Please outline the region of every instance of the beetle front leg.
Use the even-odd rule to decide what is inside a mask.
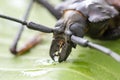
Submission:
[[[16,35],[14,40],[10,48],[11,53],[15,55],[18,55],[19,53],[19,51],[17,49],[19,40],[20,40],[22,33],[24,30],[24,25],[22,23],[19,28],[19,30]],[[31,0],[29,3],[29,4],[23,17],[23,21],[26,21],[28,18],[32,7],[34,2],[34,0]],[[25,48],[24,50],[26,50]],[[30,49],[30,48],[29,47],[29,49]],[[23,54],[23,53],[22,52],[22,54]]]

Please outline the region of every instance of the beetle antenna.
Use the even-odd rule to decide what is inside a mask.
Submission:
[[[72,35],[71,38],[72,41],[77,44],[81,45],[85,47],[90,47],[98,50],[108,55],[109,55],[119,62],[120,62],[120,55],[119,55],[113,51],[103,46],[90,42],[86,39],[82,38]]]
[[[54,31],[54,29],[50,28],[40,24],[37,24],[33,22],[29,22],[29,23],[25,21],[24,21],[14,18],[8,16],[2,15],[0,13],[0,17],[6,19],[20,23],[27,26],[30,30],[31,29],[43,32],[48,33],[53,33]]]
[[[14,21],[20,23],[24,25],[27,25],[27,22],[14,18],[0,14],[0,17],[8,20]]]

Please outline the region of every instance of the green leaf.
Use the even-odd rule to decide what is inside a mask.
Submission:
[[[49,49],[52,38],[52,35],[48,34],[42,34],[43,42],[30,51],[26,54],[21,56],[16,57],[9,52],[9,48],[12,43],[17,31],[18,31],[19,24],[6,20],[0,19],[0,80],[120,80],[120,62],[115,61],[113,58],[98,51],[90,48],[86,48],[79,46],[78,45],[76,49],[73,49],[73,50],[66,62],[61,63],[53,62],[49,56]],[[35,4],[31,12],[31,14],[29,20],[49,26],[54,26],[56,21],[54,19],[45,9],[40,6],[36,4]],[[12,16],[17,18],[21,18],[22,14],[24,14],[24,12],[26,5],[29,0],[25,1],[25,4],[22,6],[17,5],[17,6],[13,3],[11,3],[17,0],[10,0],[12,1],[6,0],[2,0],[0,4],[0,13],[9,14],[7,15]],[[91,41],[107,47],[111,49],[116,52],[120,53],[120,44],[119,46],[120,40],[110,41],[104,41],[94,40],[88,39]],[[19,44],[21,46],[34,35],[39,33],[33,30],[25,29],[24,34],[23,32],[22,38]],[[23,1],[24,3],[24,0],[19,0]],[[10,9],[7,8],[9,7]]]

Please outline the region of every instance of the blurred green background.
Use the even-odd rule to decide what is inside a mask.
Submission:
[[[20,25],[20,24],[0,18],[0,80],[120,80],[120,62],[117,62],[112,58],[96,50],[89,48],[85,48],[78,46],[77,49],[73,49],[73,50],[70,56],[67,60],[66,62],[60,63],[53,62],[49,56],[49,51],[50,43],[52,39],[52,35],[50,34],[42,34],[42,36],[41,36],[43,40],[40,44],[26,54],[18,57],[16,57],[9,52],[9,48],[17,32]],[[22,19],[22,17],[30,0],[0,0],[0,14],[4,14],[13,17],[20,19]],[[40,5],[35,3],[34,3],[33,7],[31,11],[30,16],[28,21],[33,21],[50,27],[54,27],[56,21],[47,10]],[[103,41],[88,39],[90,40],[97,43],[105,46],[120,54],[120,44],[119,46],[120,40],[110,41]],[[30,30],[26,28],[23,34],[19,44],[19,48],[21,46],[36,34],[40,33],[37,31]],[[56,5],[60,3],[60,1],[58,0],[47,0],[50,2],[54,5]]]

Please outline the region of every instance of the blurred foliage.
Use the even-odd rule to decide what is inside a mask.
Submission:
[[[73,49],[73,50],[70,56],[67,60],[66,62],[61,63],[53,62],[49,56],[49,51],[50,43],[52,39],[52,35],[50,34],[42,34],[43,42],[30,51],[26,54],[21,56],[16,57],[12,55],[9,51],[9,48],[15,36],[17,31],[20,24],[6,20],[2,19],[0,19],[0,80],[49,80],[120,80],[120,63],[115,61],[113,58],[98,51],[90,48],[85,48],[78,46],[77,49]],[[17,18],[21,19],[25,11],[25,7],[26,7],[29,1],[30,0],[1,0],[0,3],[0,14],[3,14],[11,16]],[[42,6],[35,3],[31,12],[29,19],[29,21],[33,21],[47,26],[52,27],[55,25],[56,20],[50,15],[48,11],[43,8]],[[119,46],[120,40],[112,41],[105,41],[93,40],[89,39],[92,41],[105,46],[115,51],[116,52],[120,53],[120,44]],[[30,30],[26,28],[22,36],[22,38],[19,44],[21,46],[23,45],[25,41],[29,40],[32,36],[40,32]],[[54,5],[54,3],[58,3],[60,1],[54,0],[50,0]]]

